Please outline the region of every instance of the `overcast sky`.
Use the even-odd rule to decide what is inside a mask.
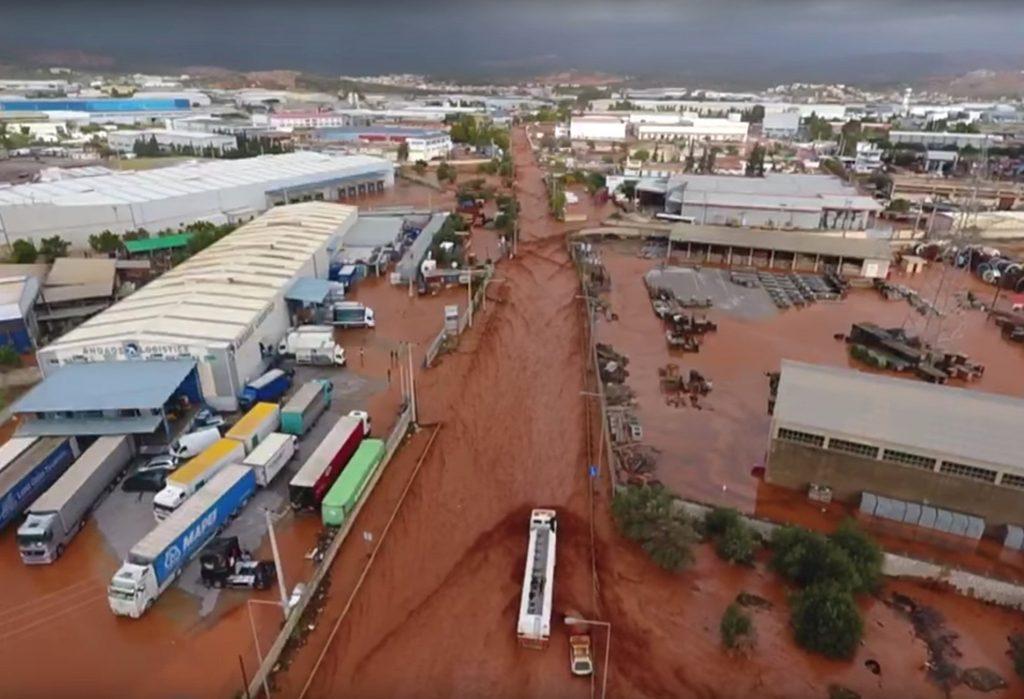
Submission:
[[[231,0],[148,2],[37,0],[5,8],[0,16],[0,52],[75,50],[111,57],[122,67],[216,65],[244,69],[299,68],[327,74],[402,71],[455,75],[521,75],[575,68],[690,81],[699,78],[753,81],[829,78],[837,80],[892,80],[985,67],[1024,67],[1024,0],[675,0],[548,0],[544,2],[528,0],[364,0],[360,2]]]

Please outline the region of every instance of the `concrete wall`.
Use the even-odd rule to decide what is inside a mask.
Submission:
[[[793,489],[806,490],[810,482],[831,487],[835,499],[857,504],[861,492],[867,491],[890,497],[934,505],[984,518],[989,526],[1009,523],[1018,524],[1024,522],[1024,491],[878,460],[859,457],[780,440],[772,440],[766,472],[766,481]]]

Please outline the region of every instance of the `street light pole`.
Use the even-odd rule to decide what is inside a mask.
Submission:
[[[607,634],[606,644],[604,658],[604,665],[602,675],[602,681],[601,698],[605,699],[607,686],[608,671],[610,655],[610,646],[612,627],[610,622],[598,620],[592,620],[569,616],[565,616],[564,621],[568,626],[577,625],[589,625],[605,627]]]
[[[276,576],[278,581],[281,609],[286,622],[289,614],[288,597],[286,591],[286,586],[283,567],[281,561],[274,531],[273,524],[269,509],[265,509],[264,512],[277,574]]]
[[[258,664],[258,673],[262,668],[264,660],[258,639],[257,631],[251,605],[255,603],[271,604],[277,607],[277,603],[263,601],[263,600],[250,600],[247,600],[247,609],[257,657]],[[266,698],[270,699],[271,695],[268,680],[265,672],[262,679],[263,688]],[[248,695],[248,682],[246,690]]]
[[[413,358],[412,347],[412,342],[407,343],[408,357],[408,375],[410,399],[410,404],[413,424],[418,423],[417,413],[417,409],[415,391]]]

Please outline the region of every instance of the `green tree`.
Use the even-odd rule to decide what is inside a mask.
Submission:
[[[764,177],[764,172],[765,148],[758,143],[752,150],[748,158],[744,174],[748,177]]]
[[[878,544],[851,519],[847,519],[829,536],[829,542],[844,552],[856,571],[857,585],[853,588],[853,592],[875,592],[881,583],[884,555]]]
[[[39,253],[46,259],[51,262],[58,257],[66,257],[70,246],[69,242],[63,239],[57,234],[48,238],[45,238],[40,241]]]
[[[833,135],[833,131],[831,126],[826,119],[820,117],[814,112],[806,119],[806,126],[810,139],[815,141],[822,140],[827,140],[831,139]]]
[[[733,508],[719,506],[712,509],[704,518],[704,530],[707,535],[712,538],[719,536],[731,529],[742,524],[742,518],[739,512]]]
[[[417,174],[422,176],[427,171],[428,165],[426,161],[422,160],[418,160],[414,163],[413,168]]]
[[[621,532],[629,539],[638,543],[659,567],[671,571],[678,571],[693,561],[692,548],[696,540],[696,534],[689,520],[677,509],[675,498],[661,486],[628,486],[615,493],[612,505],[613,516]]]
[[[122,244],[121,238],[109,230],[105,230],[98,234],[90,235],[88,241],[91,248],[98,253],[108,254],[119,250]]]
[[[11,367],[19,366],[21,362],[20,357],[16,349],[11,345],[5,345],[0,346],[0,366]]]
[[[1015,671],[1018,676],[1024,678],[1024,632],[1016,632],[1007,637],[1010,644],[1010,653],[1014,666]]]
[[[397,152],[397,157],[400,162],[406,162],[409,157],[409,147],[407,141],[402,141],[399,145]]]
[[[863,622],[855,601],[849,590],[838,584],[830,582],[814,585],[794,595],[791,601],[791,622],[797,643],[806,649],[836,659],[847,659],[853,656],[863,635]]]
[[[31,241],[19,239],[14,241],[11,252],[10,261],[17,264],[30,264],[36,262],[38,256],[38,252],[35,246]]]
[[[734,602],[727,607],[721,619],[719,629],[723,645],[731,650],[752,646],[754,642],[754,629],[753,622],[749,614],[738,604]]]
[[[455,168],[446,161],[442,161],[438,166],[436,175],[439,181],[448,181],[454,183],[457,178],[457,173]]]
[[[647,150],[642,148],[637,150],[633,154],[633,158],[642,162],[650,161],[650,152]]]

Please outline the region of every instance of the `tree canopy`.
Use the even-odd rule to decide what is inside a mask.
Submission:
[[[797,643],[803,647],[831,658],[844,659],[852,657],[856,650],[863,634],[863,622],[858,608],[849,590],[833,581],[814,585],[795,595],[791,601],[792,611],[791,621]]]
[[[615,493],[612,505],[613,516],[621,532],[629,539],[638,543],[659,567],[669,571],[677,571],[693,562],[693,547],[697,537],[690,520],[677,509],[674,497],[660,485],[652,486],[628,486]]]

